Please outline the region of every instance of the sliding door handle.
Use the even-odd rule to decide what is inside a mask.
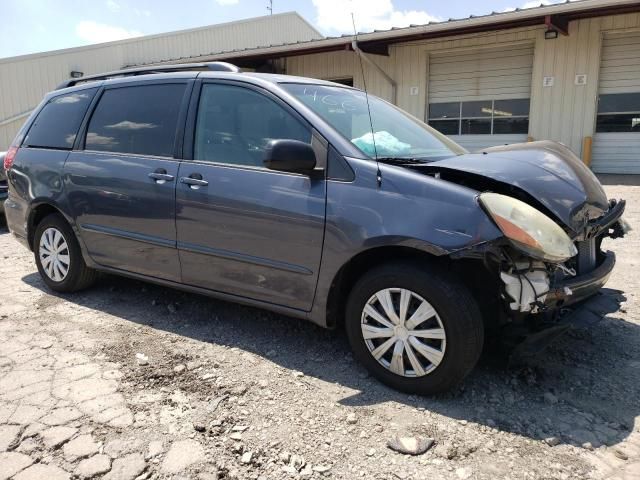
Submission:
[[[200,187],[208,186],[208,181],[204,180],[200,178],[186,177],[180,177],[180,182],[185,184],[192,188],[196,189]]]
[[[157,170],[153,172],[148,174],[148,177],[156,181],[156,183],[162,184],[168,181],[173,181],[175,177],[173,175],[167,174],[167,173],[165,169],[157,169]]]

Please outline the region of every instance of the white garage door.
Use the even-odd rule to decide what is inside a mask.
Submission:
[[[428,91],[429,100],[428,123],[471,151],[491,146],[527,141],[529,120],[529,104],[534,48],[532,44],[495,49],[466,50],[460,53],[434,54],[430,56]]]
[[[611,173],[640,174],[640,33],[630,35],[605,37],[603,43],[600,73],[598,111],[593,151],[592,170],[601,173]]]

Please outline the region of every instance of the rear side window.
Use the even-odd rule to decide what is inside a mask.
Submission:
[[[186,88],[186,84],[154,84],[119,88],[107,90],[102,95],[89,123],[85,145],[86,150],[127,153],[169,157],[173,156],[177,122],[180,108]]]
[[[58,96],[49,100],[38,114],[24,141],[22,146],[59,149],[72,149],[78,130],[89,104],[98,89],[88,89],[69,94]]]

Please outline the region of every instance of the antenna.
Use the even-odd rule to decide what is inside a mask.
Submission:
[[[268,11],[269,9],[270,15],[273,15],[273,0],[269,0],[269,5],[266,7]]]
[[[354,49],[358,57],[360,66],[367,108],[372,137],[372,140],[377,168],[377,174],[376,174],[378,186],[380,188],[382,181],[381,170],[379,165],[377,148],[375,138],[375,134],[369,101],[364,68],[363,61],[361,56],[362,54],[357,45],[358,39],[358,33],[356,27],[354,14],[352,10],[351,15],[355,41],[353,42],[355,47]]]

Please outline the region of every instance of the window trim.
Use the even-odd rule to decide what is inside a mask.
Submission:
[[[146,81],[140,81],[121,83],[103,86],[99,88],[88,108],[77,135],[73,150],[90,153],[123,156],[130,156],[168,160],[175,159],[179,160],[183,142],[185,122],[190,98],[193,92],[194,79],[189,79],[172,78],[170,79],[154,79]],[[113,152],[102,150],[86,149],[86,138],[88,131],[88,127],[99,104],[105,92],[109,90],[124,88],[141,87],[153,85],[164,85],[166,84],[186,84],[185,90],[178,110],[178,114],[173,145],[173,152],[171,156],[162,156],[128,152]]]
[[[482,135],[523,135],[523,133],[499,134],[494,134],[494,119],[521,119],[525,118],[530,120],[531,106],[531,97],[526,98],[510,98],[506,99],[500,98],[477,100],[442,102],[428,103],[427,108],[426,121],[427,125],[431,126],[431,121],[438,121],[457,120],[458,124],[458,134],[448,134],[451,135],[461,136]],[[526,115],[495,116],[495,101],[508,101],[510,100],[529,100],[529,113]],[[462,116],[463,103],[479,102],[491,102],[491,116]],[[458,103],[458,117],[439,117],[431,118],[429,114],[430,106],[439,103]],[[462,133],[462,124],[464,120],[490,120],[490,133]],[[530,132],[528,130],[526,134]]]
[[[309,176],[293,172],[283,172],[272,170],[262,166],[244,165],[211,161],[198,159],[194,159],[195,140],[198,111],[203,88],[205,84],[225,85],[243,88],[264,96],[272,100],[308,128],[311,134],[311,146],[316,136],[330,144],[308,120],[289,104],[271,91],[255,84],[238,80],[214,78],[196,79],[189,104],[184,135],[183,153],[182,160],[190,163],[211,166],[232,168],[298,176]],[[326,172],[327,158],[325,157],[317,160],[322,164],[317,166],[316,171]],[[328,148],[324,150],[328,154]]]

